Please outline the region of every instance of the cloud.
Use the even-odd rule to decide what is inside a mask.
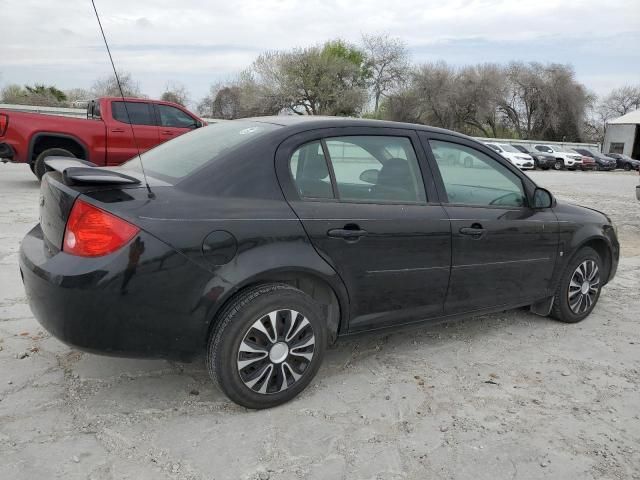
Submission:
[[[600,90],[640,78],[640,10],[636,0],[610,0],[605,4],[595,0],[398,0],[247,0],[240,2],[192,0],[173,1],[165,0],[95,0],[118,68],[131,72],[148,94],[158,96],[168,80],[179,80],[189,88],[194,99],[204,96],[210,83],[227,78],[247,66],[261,51],[317,44],[337,36],[357,43],[362,33],[387,32],[404,40],[410,48],[415,61],[443,60],[458,64],[490,61],[505,62],[513,59],[573,63],[582,82],[594,81],[592,88]],[[62,2],[43,2],[36,0],[22,0],[3,7],[3,38],[0,48],[0,67],[3,83],[54,83],[63,88],[89,86],[95,78],[108,74],[110,68],[90,2],[86,0],[69,0]]]

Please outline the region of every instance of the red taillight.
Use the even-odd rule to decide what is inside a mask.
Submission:
[[[81,200],[77,200],[74,204],[67,222],[63,242],[62,250],[67,253],[78,256],[91,257],[101,256],[111,253],[125,245],[139,232],[139,228],[121,219]]]
[[[3,136],[6,132],[8,126],[9,120],[9,119],[8,115],[4,114],[0,114],[0,136]]]

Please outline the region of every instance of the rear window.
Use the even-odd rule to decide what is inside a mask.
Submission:
[[[205,165],[214,162],[224,154],[232,150],[250,142],[280,127],[279,125],[246,121],[232,121],[215,124],[192,131],[160,145],[142,155],[145,170],[148,174],[173,183],[189,175]],[[124,164],[122,168],[140,171],[140,160],[135,157]]]

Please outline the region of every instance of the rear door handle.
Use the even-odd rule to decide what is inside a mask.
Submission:
[[[172,131],[164,130],[166,131],[161,131],[161,134],[166,135],[173,135],[173,132]]]
[[[464,227],[459,229],[460,234],[470,236],[476,239],[481,238],[487,231],[479,224],[474,224],[470,227]]]
[[[330,237],[337,238],[341,238],[348,241],[353,241],[359,239],[359,238],[367,235],[368,233],[366,230],[341,228],[342,229],[333,229],[328,231],[327,234]]]
[[[119,128],[115,128],[110,131],[113,133],[124,133],[124,129]]]

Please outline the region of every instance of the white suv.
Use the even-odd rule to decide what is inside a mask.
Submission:
[[[565,167],[571,170],[582,167],[582,156],[576,152],[566,148],[556,145],[549,145],[542,144],[533,146],[538,151],[554,155],[556,159],[553,169],[558,170],[563,170]]]
[[[511,145],[503,143],[493,143],[484,143],[489,147],[499,153],[517,167],[522,170],[533,169],[535,168],[535,163],[533,158],[529,155],[520,151]]]

